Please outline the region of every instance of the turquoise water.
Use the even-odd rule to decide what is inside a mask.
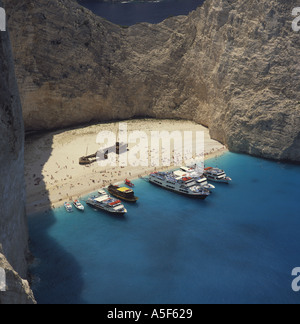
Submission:
[[[158,23],[171,16],[186,15],[193,10],[194,10],[199,6],[203,4],[204,0],[171,0],[137,1],[124,1],[116,3],[111,1],[105,2],[98,0],[79,0],[78,2],[98,15],[105,18],[114,23],[127,26],[142,22]]]
[[[292,269],[300,266],[300,166],[272,162],[238,154],[229,153],[211,161],[209,165],[223,167],[235,181],[230,185],[217,184],[214,193],[205,201],[194,200],[165,191],[142,180],[135,181],[137,195],[141,198],[137,205],[125,204],[129,212],[125,218],[118,218],[86,207],[85,213],[75,212],[69,215],[62,208],[53,212],[30,216],[29,223],[31,242],[31,250],[37,259],[32,269],[34,276],[34,293],[39,303],[103,303],[107,304],[126,303],[300,303],[300,294],[292,291]]]

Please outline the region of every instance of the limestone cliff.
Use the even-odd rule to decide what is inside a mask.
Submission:
[[[0,267],[8,270],[7,274],[11,290],[6,293],[1,293],[0,298],[0,303],[13,302],[17,300],[24,300],[17,293],[22,291],[22,287],[25,281],[21,283],[20,276],[24,278],[27,276],[27,266],[26,257],[28,246],[27,224],[25,218],[25,194],[24,171],[24,131],[21,106],[14,70],[13,60],[8,32],[0,32],[0,136],[0,194],[1,198],[0,203]],[[18,277],[19,282],[13,282]]]
[[[27,281],[22,279],[20,276],[12,267],[8,262],[4,255],[0,253],[0,267],[5,270],[6,276],[5,274],[6,284],[6,291],[0,292],[0,304],[34,304],[36,303],[32,292]]]
[[[27,131],[66,127],[90,121],[103,121],[143,116],[162,118],[179,118],[190,119],[209,126],[212,136],[226,144],[232,150],[272,158],[300,161],[300,97],[299,66],[297,62],[297,52],[300,47],[300,36],[291,29],[292,9],[297,6],[297,1],[269,0],[207,0],[202,7],[187,16],[171,18],[157,25],[139,24],[126,29],[116,26],[84,9],[73,0],[5,0],[9,17],[8,21],[12,34],[17,74]]]

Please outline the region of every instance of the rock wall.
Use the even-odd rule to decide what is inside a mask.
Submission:
[[[14,66],[8,32],[0,32],[0,136],[0,194],[1,198],[0,203],[0,268],[8,269],[9,285],[13,290],[6,293],[1,293],[0,298],[0,303],[12,302],[17,300],[21,301],[23,297],[17,295],[22,290],[21,286],[25,285],[25,281],[20,282],[20,276],[24,278],[27,276],[27,266],[26,257],[28,250],[28,243],[27,226],[25,216],[25,193],[24,170],[24,131],[21,106],[14,70]],[[14,280],[18,275],[18,282],[14,284]],[[0,8],[2,4],[0,0]]]
[[[126,28],[114,25],[78,5],[74,0],[5,0],[9,17],[8,21],[11,31],[18,80],[23,108],[26,130],[41,130],[66,127],[92,121],[103,121],[136,117],[173,118],[190,119],[210,127],[212,137],[224,143],[232,150],[270,158],[300,161],[300,98],[299,65],[297,61],[297,53],[300,46],[300,36],[291,29],[292,9],[297,6],[297,1],[269,0],[206,0],[203,6],[187,16],[171,18],[157,25],[141,24]]]
[[[27,281],[22,279],[18,273],[14,270],[5,257],[1,252],[0,255],[0,267],[5,270],[6,276],[6,291],[0,291],[0,304],[36,304],[35,299],[29,285]]]
[[[208,97],[210,102],[209,123],[212,136],[226,143],[231,150],[270,158],[300,161],[300,90],[300,78],[297,54],[300,47],[300,35],[292,31],[291,24],[294,18],[291,13],[293,8],[298,6],[297,1],[248,1],[240,0],[234,1],[217,0],[206,2],[198,14],[194,13],[190,19],[198,20],[197,25],[200,29],[197,35],[202,35],[196,42],[192,51],[202,63],[198,72],[206,79],[209,91]],[[192,61],[191,56],[187,61]]]

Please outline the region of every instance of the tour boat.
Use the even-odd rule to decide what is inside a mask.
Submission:
[[[86,203],[92,207],[101,210],[114,214],[119,215],[123,215],[127,213],[127,211],[123,204],[122,204],[120,200],[112,198],[112,197],[107,194],[104,190],[100,190],[99,192],[99,196],[97,197],[92,197],[87,200]]]
[[[204,174],[207,178],[208,180],[223,183],[229,183],[233,180],[231,178],[226,175],[225,171],[218,168],[208,167],[204,169]]]
[[[65,201],[64,206],[67,212],[72,212],[73,210],[72,205],[70,203],[66,202]]]
[[[73,204],[75,207],[76,208],[81,211],[84,211],[84,207],[80,201],[79,200],[75,200],[74,202],[73,200]]]
[[[130,180],[126,179],[125,180],[125,185],[126,185],[132,188],[134,187],[134,185]]]
[[[194,179],[190,177],[186,177],[180,178],[176,177],[173,172],[156,172],[149,175],[149,182],[153,184],[157,185],[163,188],[183,195],[197,198],[205,200],[210,194],[210,191],[198,185]]]
[[[130,202],[136,202],[138,201],[138,197],[135,197],[133,190],[125,187],[121,187],[113,185],[110,185],[108,188],[108,192],[112,195],[120,199]]]
[[[208,190],[212,190],[215,189],[215,185],[214,187],[213,185],[208,183],[207,179],[200,170],[195,167],[195,168],[182,167],[178,170],[174,171],[174,174],[178,180],[179,179],[185,177],[190,177],[194,179],[197,183],[199,185],[204,188]]]

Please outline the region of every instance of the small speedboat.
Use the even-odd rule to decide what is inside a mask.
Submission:
[[[80,201],[79,200],[75,200],[74,202],[73,200],[73,204],[75,207],[76,208],[81,211],[84,211],[84,207]]]
[[[72,205],[70,203],[66,202],[65,201],[64,206],[67,212],[72,212],[73,210]]]
[[[125,181],[125,185],[126,185],[132,188],[134,187],[134,185],[130,180],[126,179]]]

